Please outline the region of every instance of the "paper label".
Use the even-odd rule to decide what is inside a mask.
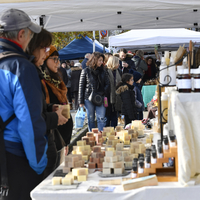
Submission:
[[[156,158],[152,158],[151,161],[152,165],[153,164],[157,163],[157,159]]]
[[[158,153],[158,158],[163,158],[163,153]]]
[[[145,168],[150,168],[151,167],[150,163],[145,163]]]
[[[137,176],[137,174],[135,173],[131,173],[131,178],[136,178]]]
[[[191,79],[180,79],[178,83],[178,88],[181,89],[191,89]]]
[[[169,148],[169,146],[164,144],[163,147],[164,150],[168,150]]]
[[[175,147],[176,145],[176,143],[175,142],[171,142],[170,145],[171,147]]]
[[[192,89],[200,89],[200,79],[194,79],[194,88]]]
[[[191,84],[192,92],[194,89],[194,79],[195,78],[191,77]]]
[[[138,172],[139,174],[144,173],[144,169],[139,167],[138,170]]]

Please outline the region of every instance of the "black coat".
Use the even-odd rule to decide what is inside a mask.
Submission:
[[[128,64],[128,67],[123,69],[122,65],[122,61],[120,59],[119,64],[120,64],[119,69],[121,71],[120,75],[121,73],[121,75],[125,73],[129,73],[130,70],[133,69],[131,70],[136,70],[134,61],[130,60],[132,59],[128,57],[126,57],[124,61]]]
[[[72,117],[71,117],[66,124],[58,126],[57,128],[65,142],[65,143],[67,146],[70,142],[72,134],[73,126],[73,122]],[[47,85],[48,93],[49,91],[50,102],[56,104],[60,104],[60,103],[56,95],[52,92],[51,88]]]
[[[108,96],[109,92],[110,84],[109,79],[107,73],[103,67],[102,66],[99,70],[99,76],[98,76],[100,80],[103,85],[103,90],[102,90],[99,92],[97,87],[98,83],[96,79],[92,73],[90,72],[92,71],[90,67],[86,67],[88,68],[83,69],[81,73],[79,85],[79,93],[78,98],[79,104],[84,104],[84,103],[85,98],[87,100],[91,93],[93,89],[97,92],[101,93],[102,96]]]
[[[136,113],[137,115],[137,111],[135,101],[135,97],[134,86],[129,85],[127,84],[123,84],[123,83],[117,87],[116,93],[120,95],[121,96],[122,104],[121,108],[121,112],[123,115],[127,115],[131,120],[136,120],[137,118]]]
[[[66,86],[68,82],[68,77],[66,69],[62,67],[60,67],[59,70],[61,74],[61,77],[63,81],[65,84]]]
[[[74,92],[78,92],[79,88],[79,85],[80,77],[82,69],[78,67],[74,67],[70,69],[72,70],[71,78],[71,90],[69,91]]]

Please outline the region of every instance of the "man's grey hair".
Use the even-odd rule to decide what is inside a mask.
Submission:
[[[8,31],[0,31],[0,37],[2,37],[13,40],[17,39],[19,31],[22,30],[21,28],[20,30]],[[29,28],[24,28],[25,32],[25,36],[27,37],[28,36]]]
[[[136,52],[136,56],[139,56],[141,59],[144,55],[144,52],[141,50],[139,50]]]
[[[88,60],[91,54],[90,53],[86,53],[88,54],[85,54],[85,58],[88,58]]]

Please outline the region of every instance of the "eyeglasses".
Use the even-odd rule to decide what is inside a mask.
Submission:
[[[53,59],[55,63],[57,63],[61,60],[59,58],[55,57],[49,57],[49,59]]]
[[[45,49],[46,54],[48,51],[49,53],[50,47],[43,47],[41,46],[42,49]]]

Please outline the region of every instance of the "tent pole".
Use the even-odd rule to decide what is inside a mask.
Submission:
[[[95,31],[93,31],[93,52],[95,52]]]

